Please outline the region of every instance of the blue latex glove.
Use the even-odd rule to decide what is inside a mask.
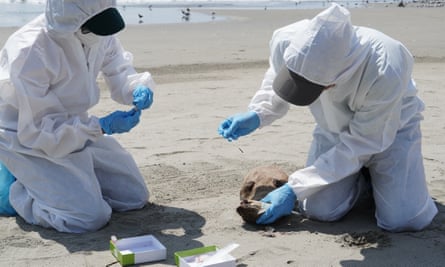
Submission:
[[[269,224],[274,222],[278,219],[284,216],[291,214],[296,202],[296,195],[291,187],[287,183],[282,186],[272,191],[265,196],[261,201],[263,202],[270,203],[270,205],[264,213],[257,219],[256,224]]]
[[[106,116],[99,119],[100,124],[104,133],[110,135],[116,133],[122,133],[130,131],[134,127],[139,123],[139,119],[141,114],[140,110],[133,109],[129,111],[116,111]]]
[[[133,92],[133,105],[139,110],[147,109],[148,108],[152,105],[153,101],[153,92],[147,87],[139,84]]]
[[[17,214],[13,207],[11,205],[9,201],[9,193],[11,184],[15,182],[16,179],[2,163],[0,163],[0,215],[4,215],[13,216]]]
[[[235,115],[228,118],[221,123],[218,129],[218,133],[229,141],[236,140],[241,136],[247,135],[256,130],[260,126],[260,121],[259,117],[256,112],[251,111],[244,113]]]

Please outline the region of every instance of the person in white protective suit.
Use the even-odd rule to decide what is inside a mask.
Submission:
[[[97,230],[109,221],[112,211],[123,211],[142,208],[148,201],[148,190],[133,158],[111,135],[129,131],[138,124],[141,112],[152,104],[154,83],[149,72],[137,73],[132,66],[132,55],[124,50],[115,34],[126,26],[116,7],[116,0],[79,0],[75,1],[61,0],[48,0],[45,12],[11,35],[0,52],[0,163],[0,214],[5,215],[20,215],[27,223],[53,228],[59,231],[78,233]],[[131,106],[128,111],[117,111],[100,118],[89,114],[88,110],[99,102],[100,88],[95,80],[101,72],[111,94],[111,98],[118,103]]]
[[[421,138],[420,123],[424,104],[416,95],[416,88],[412,77],[413,57],[401,43],[376,30],[352,25],[349,11],[337,4],[333,4],[310,20],[303,20],[276,30],[271,40],[270,67],[265,74],[261,87],[253,97],[246,112],[229,117],[220,124],[218,131],[225,138],[231,141],[272,123],[286,114],[290,104],[309,107],[316,121],[312,142],[305,168],[292,172],[287,184],[269,193],[262,201],[272,204],[258,220],[258,224],[269,224],[281,217],[290,214],[297,200],[301,214],[309,218],[324,221],[334,221],[340,219],[352,208],[367,185],[360,171],[364,167],[369,170],[371,187],[376,209],[375,216],[379,227],[392,232],[421,230],[430,224],[437,212],[435,204],[428,192],[421,151]]]

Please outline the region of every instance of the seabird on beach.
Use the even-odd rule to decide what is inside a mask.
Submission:
[[[186,8],[185,12],[184,10],[181,10],[182,16],[183,14],[182,19],[183,19],[187,21],[189,20],[190,14],[190,8]]]
[[[190,8],[186,8],[186,11],[182,10],[181,11],[184,17],[185,16],[190,16]]]
[[[138,23],[141,24],[143,23],[143,18],[142,20],[143,16],[143,15],[139,13],[138,14],[139,19]]]

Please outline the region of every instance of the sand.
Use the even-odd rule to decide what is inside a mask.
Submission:
[[[234,241],[241,246],[232,252],[238,267],[315,266],[445,266],[445,124],[445,63],[444,8],[415,8],[375,7],[351,10],[354,24],[376,28],[404,42],[416,58],[414,77],[418,84],[419,94],[426,103],[425,118],[423,125],[423,148],[428,186],[440,212],[431,225],[422,232],[393,234],[380,230],[376,225],[372,209],[364,205],[351,211],[347,216],[338,222],[326,223],[306,220],[296,215],[284,219],[270,227],[245,225],[235,211],[239,201],[239,190],[242,179],[249,169],[259,165],[276,163],[289,173],[303,166],[311,138],[313,120],[307,108],[294,106],[287,116],[271,125],[235,142],[228,142],[217,135],[217,126],[226,116],[245,111],[250,98],[258,88],[268,63],[268,42],[274,29],[304,18],[310,18],[320,10],[217,10],[217,16],[226,16],[226,20],[199,24],[185,23],[170,25],[136,25],[128,27],[119,35],[123,45],[134,54],[134,63],[139,70],[150,70],[158,84],[152,109],[144,112],[140,125],[127,135],[115,135],[135,158],[151,192],[150,204],[143,210],[114,214],[108,225],[95,233],[79,234],[68,234],[27,224],[20,218],[0,218],[0,266],[119,266],[108,249],[110,236],[115,235],[119,238],[151,234],[158,238],[167,248],[167,260],[142,266],[174,266],[173,252],[208,245],[224,246]],[[99,116],[122,107],[112,102],[104,90],[101,103],[90,112]],[[0,44],[16,29],[3,27],[0,31]],[[210,14],[211,10],[200,10]]]

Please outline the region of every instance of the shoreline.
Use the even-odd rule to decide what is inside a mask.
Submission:
[[[229,10],[219,11],[220,15],[226,16],[228,20],[195,24],[153,25],[130,25],[120,35],[126,49],[131,52],[137,51],[146,55],[142,61],[136,54],[134,60],[136,68],[143,69],[149,69],[176,65],[183,66],[198,64],[226,64],[263,62],[267,64],[269,53],[269,41],[275,29],[302,19],[310,18],[319,12],[319,8],[311,10],[271,10],[267,11],[255,10]],[[445,35],[441,34],[445,26],[443,15],[444,9],[390,8],[371,8],[369,9],[351,9],[351,16],[353,24],[377,29],[402,42],[411,52],[417,62],[445,62]],[[206,44],[209,48],[203,49],[201,45],[195,44]],[[158,52],[163,53],[162,57],[154,56]],[[413,23],[413,16],[417,19]],[[393,22],[396,17],[397,23]],[[237,30],[233,31],[234,26]]]
[[[194,46],[196,42],[209,43],[209,46],[216,47],[225,45],[230,54],[226,51],[214,53],[215,59],[210,59],[211,63],[222,64],[238,62],[255,62],[268,60],[268,43],[272,34],[275,29],[302,19],[310,18],[323,9],[301,9],[283,10],[279,9],[265,10],[239,9],[220,9],[217,16],[225,16],[225,20],[189,23],[185,22],[178,23],[129,25],[118,35],[120,39],[125,40],[124,46],[129,52],[139,51],[150,54],[154,51],[167,51],[165,58],[160,62],[156,61],[147,63],[141,61],[135,55],[135,67],[141,69],[156,68],[174,65],[190,65],[210,62],[206,55],[198,52],[199,48]],[[417,8],[413,7],[399,8],[394,6],[386,7],[381,4],[371,4],[376,6],[368,8],[350,8],[352,24],[356,25],[375,28],[402,42],[411,51],[416,62],[445,62],[445,35],[441,33],[445,27],[443,16],[444,8]],[[0,45],[2,45],[8,36],[20,27],[0,27]],[[179,50],[193,52],[194,56],[183,60],[181,55],[178,62],[169,57],[170,52],[178,53]],[[236,43],[241,38],[248,38],[253,40],[247,47]],[[214,10],[202,8],[199,12],[209,15]],[[241,27],[241,31],[234,32],[230,29],[235,25]],[[257,25],[263,29],[252,29],[251,25]],[[211,33],[203,36],[202,32]],[[232,55],[240,55],[238,58]],[[236,50],[237,45],[241,48]],[[412,18],[416,18],[415,23]]]

